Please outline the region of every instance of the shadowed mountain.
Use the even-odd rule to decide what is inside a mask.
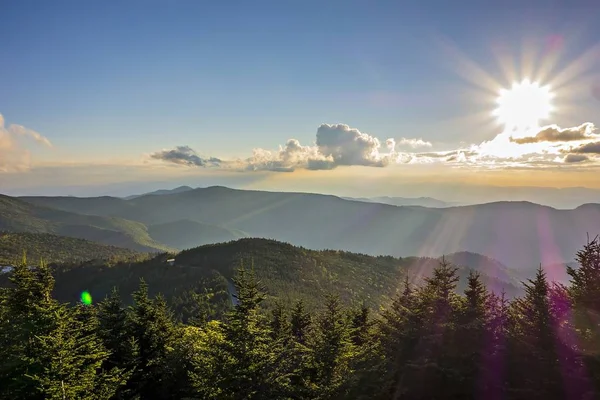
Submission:
[[[238,230],[225,228],[213,225],[205,224],[188,220],[181,220],[177,221],[153,225],[148,226],[148,232],[153,239],[173,248],[186,249],[206,244],[226,242],[249,236],[248,234]]]
[[[107,217],[92,215],[84,215],[33,204],[18,199],[0,195],[0,231],[15,232],[44,233],[50,233],[63,236],[81,238],[109,245],[124,247],[140,251],[154,251],[167,249],[167,247],[156,242],[148,235],[147,229],[142,223],[115,217]],[[103,203],[104,199],[92,199],[96,204]]]
[[[459,251],[467,251],[487,255],[515,269],[531,271],[543,263],[570,262],[586,238],[588,231],[592,235],[600,231],[600,205],[591,204],[572,210],[559,210],[526,202],[501,202],[459,207],[429,208],[410,206],[399,207],[390,205],[346,200],[333,196],[303,193],[287,193],[228,189],[224,187],[209,187],[173,194],[144,196],[131,200],[105,198],[27,197],[29,202],[74,212],[126,218],[150,225],[186,220],[240,230],[254,237],[272,238],[315,249],[340,249],[374,255],[384,254],[396,256],[438,256]]]

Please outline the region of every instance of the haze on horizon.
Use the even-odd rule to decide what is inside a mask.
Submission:
[[[126,195],[183,185],[198,186],[221,185],[240,188],[330,193],[345,196],[431,196],[445,201],[474,202],[523,199],[564,208],[599,200],[600,133],[596,128],[600,98],[600,29],[594,19],[600,6],[587,1],[502,2],[495,6],[471,1],[456,2],[450,11],[441,0],[407,4],[344,2],[288,4],[277,2],[229,3],[171,2],[83,2],[61,1],[46,3],[24,1],[5,5],[0,30],[6,62],[0,65],[0,192],[7,194]]]

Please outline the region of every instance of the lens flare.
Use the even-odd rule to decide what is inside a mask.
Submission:
[[[85,291],[81,293],[81,302],[85,305],[91,305],[92,303],[92,298],[91,294],[87,291]]]

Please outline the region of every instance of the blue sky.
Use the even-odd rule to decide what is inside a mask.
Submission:
[[[559,72],[600,41],[600,28],[594,19],[600,10],[595,1],[391,1],[387,2],[239,1],[18,1],[0,4],[2,52],[0,67],[0,111],[7,124],[19,124],[42,134],[54,144],[51,150],[27,143],[32,170],[51,163],[133,159],[177,146],[190,146],[200,157],[248,158],[254,148],[275,150],[292,137],[304,145],[312,145],[320,124],[343,124],[378,138],[382,143],[388,138],[413,138],[432,143],[431,149],[442,151],[493,139],[503,128],[490,122],[494,96],[470,79],[463,63],[470,59],[502,85],[507,83],[492,50],[502,48],[519,70],[524,62],[521,48],[529,46],[541,58],[554,38],[561,38],[560,59],[555,69]],[[570,92],[571,111],[546,122],[568,127],[592,121],[599,103],[588,90]],[[595,64],[588,59],[577,76],[589,78]]]

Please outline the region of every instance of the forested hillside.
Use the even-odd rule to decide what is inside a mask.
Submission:
[[[335,290],[327,293],[313,293],[315,308],[307,308],[302,298],[287,305],[278,301],[265,308],[265,300],[274,293],[258,276],[259,266],[238,268],[232,280],[235,302],[223,306],[223,287],[186,293],[192,304],[184,323],[176,321],[164,297],[150,294],[147,283],[141,280],[133,292],[113,292],[103,299],[81,293],[81,304],[67,305],[52,298],[55,281],[51,268],[43,264],[34,269],[19,264],[9,276],[11,284],[0,292],[0,398],[21,399],[55,398],[60,399],[386,399],[591,399],[600,395],[600,355],[595,350],[600,339],[600,328],[589,316],[600,312],[600,244],[593,240],[578,253],[579,268],[567,270],[572,282],[567,286],[550,284],[542,268],[525,285],[524,295],[511,300],[488,291],[477,272],[469,274],[464,290],[458,290],[458,269],[446,260],[441,260],[426,278],[416,283],[403,278],[389,300],[371,307],[366,303],[345,304]],[[200,263],[196,250],[183,253],[180,262]],[[292,246],[280,248],[274,259],[294,257]],[[346,260],[361,262],[365,256],[347,254]],[[275,241],[264,244],[270,252],[278,251]],[[123,294],[131,301],[129,306],[122,305]],[[392,261],[384,257],[380,269]]]
[[[0,232],[0,265],[12,265],[21,261],[24,253],[30,261],[37,263],[43,258],[48,263],[64,263],[79,262],[91,260],[129,260],[143,257],[143,255],[132,250],[113,246],[107,246],[81,239],[42,233],[26,233]]]
[[[141,277],[148,283],[152,294],[163,293],[169,302],[191,289],[213,289],[214,285],[220,286],[232,280],[237,269],[242,265],[253,268],[258,278],[271,289],[265,305],[270,306],[275,299],[291,304],[298,299],[303,299],[308,307],[317,307],[320,295],[333,292],[338,293],[342,301],[347,304],[365,302],[374,307],[388,301],[407,275],[415,285],[428,276],[439,263],[439,259],[410,257],[406,258],[378,257],[338,251],[314,251],[271,240],[261,239],[243,239],[233,242],[204,246],[184,251],[175,255],[163,254],[140,262],[94,263],[72,263],[53,267],[56,278],[55,296],[59,301],[76,302],[82,290],[87,290],[96,298],[103,298],[115,285],[123,293],[129,293],[135,290]],[[459,254],[446,256],[446,261],[458,261],[458,290],[465,289],[470,266],[481,273],[481,279],[496,293],[506,292],[506,296],[511,298],[523,292],[521,284],[506,267],[483,256],[472,254],[469,261]],[[170,265],[165,261],[173,256],[175,260],[175,265]],[[130,301],[126,296],[123,301]]]

